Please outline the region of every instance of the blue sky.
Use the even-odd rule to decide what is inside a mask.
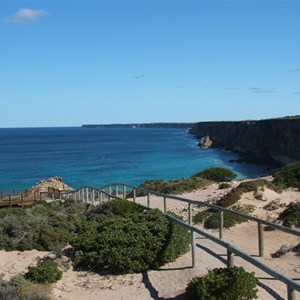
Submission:
[[[1,108],[0,127],[74,126],[89,123],[170,122],[193,122],[198,121],[258,119],[300,114],[300,1],[196,1],[183,0],[173,1],[156,0],[122,1],[10,1],[0,0],[0,94]]]

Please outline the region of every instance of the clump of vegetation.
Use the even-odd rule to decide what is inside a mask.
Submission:
[[[64,202],[55,202],[47,203],[43,201],[37,202],[30,207],[21,209],[16,207],[4,208],[0,209],[0,249],[4,249],[9,251],[14,250],[22,251],[35,249],[43,251],[50,251],[58,247],[62,247],[68,244],[73,238],[75,234],[79,231],[86,212],[89,206],[81,202],[69,200]]]
[[[73,241],[74,250],[76,254],[74,260],[78,267],[86,267],[90,269],[107,269],[114,272],[140,272],[155,268],[168,262],[174,260],[180,255],[188,251],[189,247],[189,235],[187,231],[179,226],[174,224],[165,217],[163,213],[158,210],[141,211],[139,206],[128,201],[124,200],[112,200],[90,215],[88,219],[83,226],[83,230],[79,234]],[[130,214],[123,214],[121,207],[125,211],[130,211]]]
[[[235,178],[236,178],[236,174],[230,170],[225,168],[210,168],[195,174],[188,178],[184,178],[173,180],[166,181],[162,180],[148,180],[143,183],[138,187],[146,190],[150,190],[165,194],[181,194],[185,192],[189,192],[194,190],[203,188],[214,182],[230,181]],[[147,195],[144,192],[137,190],[136,196],[143,196]],[[129,198],[133,196],[132,191],[129,195]],[[227,188],[225,184],[223,188]]]
[[[300,162],[298,162],[293,164],[289,164],[275,171],[274,170],[273,176],[274,178],[273,183],[278,187],[282,189],[285,189],[290,187],[299,188],[300,190]]]
[[[211,216],[212,212],[211,214],[210,210],[204,210],[197,213],[197,214],[193,216],[193,222],[194,224],[203,223],[205,219],[206,219]]]
[[[55,262],[48,258],[46,258],[39,261],[38,260],[37,266],[32,267],[31,265],[28,269],[28,271],[25,275],[25,278],[35,283],[40,283],[45,284],[52,283],[56,282],[61,279],[62,275],[62,271],[58,269],[58,265]]]
[[[259,189],[264,189],[262,188],[266,187],[273,190],[277,192],[279,191],[273,184],[268,181],[264,179],[255,179],[257,180],[243,182],[238,186],[235,188],[231,190],[231,192],[226,195],[223,196],[216,204],[223,207],[228,207],[234,204],[239,200],[240,200],[243,194],[249,192],[253,192],[257,193]]]
[[[3,276],[0,276],[0,299],[15,300],[50,300],[52,299],[50,290],[48,286],[40,284],[36,284],[27,280],[21,275],[17,275],[8,281],[4,281]]]
[[[195,277],[188,285],[186,289],[187,299],[190,300],[215,300],[219,299],[226,300],[246,300],[254,299],[258,298],[257,294],[258,292],[257,285],[258,281],[255,277],[253,273],[246,272],[242,267],[235,267],[233,268],[217,268],[212,270],[208,272],[208,274],[202,277]]]
[[[219,189],[227,189],[231,187],[232,186],[228,183],[220,183],[219,185]]]
[[[263,207],[264,209],[268,211],[272,211],[277,209],[281,207],[284,207],[285,205],[284,203],[280,203],[280,199],[277,199],[270,201],[268,204]]]
[[[279,215],[279,219],[282,220],[283,220],[283,225],[288,227],[297,226],[295,227],[300,227],[300,202],[293,202],[288,205],[288,207]]]
[[[204,227],[207,229],[218,229],[220,225],[220,212],[217,212],[213,210],[209,209],[210,210],[203,211],[196,214],[193,219],[194,223],[204,223]],[[224,228],[229,228],[241,223],[249,221],[246,218],[232,214],[228,213],[224,213],[223,218]],[[253,212],[256,208],[252,205],[244,205],[236,204],[229,208],[231,209],[245,214],[249,214]]]
[[[199,177],[216,182],[223,182],[223,181],[227,182],[233,180],[237,176],[235,173],[228,169],[219,167],[215,167],[213,168],[209,168],[193,175],[193,177]]]
[[[150,190],[165,194],[181,194],[185,192],[189,192],[194,190],[203,188],[209,185],[211,182],[205,179],[198,177],[192,177],[188,178],[184,178],[175,180],[163,181],[165,180],[150,180],[146,181],[140,185],[138,186],[143,189]],[[147,195],[143,192],[138,190],[137,191],[136,195],[139,196],[143,196]],[[130,193],[128,197],[132,197],[132,193]]]

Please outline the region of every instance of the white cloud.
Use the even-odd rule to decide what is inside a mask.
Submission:
[[[267,90],[261,87],[251,87],[250,90],[254,93],[258,94],[267,93],[276,93],[276,91],[274,90]]]
[[[137,74],[139,75],[135,75],[134,78],[137,79],[142,79],[146,77],[144,74]]]
[[[45,10],[37,10],[26,8],[22,8],[12,15],[7,17],[6,20],[7,23],[11,23],[20,24],[28,23],[36,21],[42,17],[48,14],[49,13]]]

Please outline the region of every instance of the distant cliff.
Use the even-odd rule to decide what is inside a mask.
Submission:
[[[85,124],[81,126],[84,128],[185,128],[187,129],[192,127],[195,123],[133,123],[129,124]]]
[[[245,121],[203,122],[197,123],[191,128],[189,132],[197,137],[200,141],[199,146],[204,141],[211,140],[211,146],[215,148],[220,147],[239,153],[244,160],[256,163],[271,163],[284,164],[294,162],[300,160],[300,116],[254,121]]]

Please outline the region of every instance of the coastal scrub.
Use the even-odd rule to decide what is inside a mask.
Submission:
[[[107,269],[112,272],[140,272],[155,268],[166,263],[174,260],[180,255],[189,250],[189,235],[187,231],[179,226],[172,223],[158,209],[141,211],[139,205],[123,200],[113,200],[93,211],[84,225],[82,230],[73,242],[75,255],[73,259],[78,267],[84,267],[95,270]],[[119,207],[130,213],[124,213]]]

